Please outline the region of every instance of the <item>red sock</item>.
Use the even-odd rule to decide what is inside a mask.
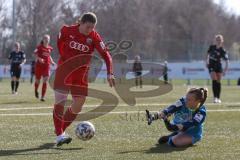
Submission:
[[[73,113],[70,106],[69,108],[68,106],[68,108],[65,113],[63,117],[62,129],[63,131],[64,132],[67,127],[75,120],[78,114]]]
[[[55,128],[55,132],[57,136],[62,134],[63,132],[62,128],[63,118],[64,106],[57,104],[54,105],[53,114],[53,119]]]
[[[35,81],[35,92],[37,92],[38,91],[39,83],[36,83]]]
[[[42,99],[44,97],[47,89],[47,83],[43,83],[42,86]]]

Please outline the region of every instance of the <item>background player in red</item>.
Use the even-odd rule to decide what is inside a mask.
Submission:
[[[96,15],[93,13],[84,13],[80,19],[78,24],[70,26],[63,26],[59,34],[58,42],[58,46],[60,57],[58,63],[58,67],[56,71],[55,79],[54,83],[55,97],[55,102],[53,112],[53,119],[55,128],[55,132],[57,136],[56,141],[56,145],[60,146],[65,143],[70,143],[72,139],[65,133],[65,129],[74,121],[77,115],[81,110],[86,98],[88,94],[88,72],[90,65],[90,61],[93,54],[95,47],[99,53],[106,63],[107,69],[107,77],[110,87],[115,85],[112,67],[112,59],[100,36],[94,29],[96,25],[97,21]],[[69,71],[68,75],[64,77],[60,75],[65,71],[59,68],[67,69],[68,63],[72,62],[73,58],[76,58],[82,55],[82,59],[78,62],[85,64],[80,66],[82,67],[77,68],[72,71]],[[70,92],[73,98],[73,102],[67,109],[64,114],[64,109],[65,101],[67,98],[68,92]],[[59,86],[58,83],[64,81],[64,85],[69,87],[69,91],[62,91],[61,89],[62,85]]]
[[[38,88],[39,86],[41,77],[43,77],[42,92],[40,101],[45,101],[45,99],[44,99],[47,88],[47,82],[49,78],[50,72],[50,64],[54,65],[56,63],[52,60],[51,55],[50,55],[53,49],[49,44],[50,42],[50,36],[48,35],[44,35],[43,39],[40,44],[35,51],[36,60],[35,69],[35,97],[38,98],[39,98]]]

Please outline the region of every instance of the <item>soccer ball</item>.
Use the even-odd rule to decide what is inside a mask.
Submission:
[[[75,130],[75,133],[78,138],[84,141],[90,140],[94,135],[95,133],[95,128],[93,124],[87,121],[82,121],[84,122],[80,122],[77,126]]]

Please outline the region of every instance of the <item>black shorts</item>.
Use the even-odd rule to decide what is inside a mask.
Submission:
[[[31,71],[31,75],[34,75],[35,73],[35,68],[32,68]]]
[[[209,73],[214,72],[218,73],[222,73],[223,72],[222,65],[220,64],[209,64],[208,67]]]
[[[19,65],[12,65],[10,71],[11,77],[13,77],[20,78],[21,74],[21,66]]]
[[[141,71],[137,71],[136,73],[135,71],[135,76],[138,77],[142,75],[142,72]]]

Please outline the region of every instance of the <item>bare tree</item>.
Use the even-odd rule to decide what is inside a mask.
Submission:
[[[21,3],[18,3],[17,10],[17,26],[18,30],[17,35],[17,39],[23,44],[26,51],[29,56],[33,53],[33,51],[35,48],[39,43],[44,34],[50,34],[53,38],[53,43],[56,39],[56,38],[60,24],[58,17],[59,17],[59,12],[61,5],[61,1],[55,2],[57,1],[51,0],[43,0],[39,1],[33,0],[21,0]],[[55,46],[55,42],[53,45]]]
[[[17,39],[22,42],[25,51],[30,56],[36,46],[40,41],[43,34],[50,34],[52,38],[52,44],[56,51],[56,38],[61,26],[65,24],[69,25],[74,24],[79,17],[85,12],[91,11],[96,13],[98,17],[97,29],[101,34],[105,41],[109,40],[114,41],[118,44],[123,40],[130,40],[134,43],[132,48],[124,51],[129,57],[134,57],[135,54],[139,54],[146,59],[163,60],[163,59],[183,61],[190,60],[200,60],[205,56],[207,48],[211,43],[215,34],[223,34],[225,38],[225,47],[228,49],[240,42],[240,34],[239,30],[240,22],[240,17],[231,15],[225,12],[223,7],[216,4],[211,0],[120,0],[58,0],[58,3],[54,0],[19,0],[17,7]],[[2,51],[10,48],[9,37],[10,34],[2,35],[11,31],[11,18],[3,16],[0,3],[0,27],[4,32],[0,33],[1,42],[0,47]]]

